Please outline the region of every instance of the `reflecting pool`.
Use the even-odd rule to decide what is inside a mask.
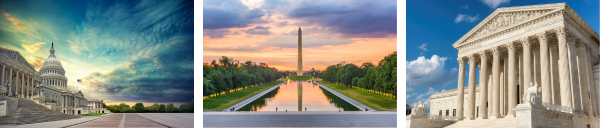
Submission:
[[[296,81],[290,81],[286,83],[259,98],[237,110],[240,111],[276,111],[276,107],[278,111],[304,111],[306,107],[307,111],[336,111],[340,110],[345,111],[360,111],[359,109],[333,94],[326,90],[311,82],[307,81],[300,82]]]

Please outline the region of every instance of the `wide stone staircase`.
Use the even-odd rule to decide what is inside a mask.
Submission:
[[[9,115],[0,118],[0,125],[17,125],[37,123],[53,121],[65,120],[70,119],[80,118],[79,116],[71,115],[67,115],[60,112],[53,111],[41,105],[37,104],[33,101],[29,99],[20,98],[16,98],[2,97],[0,100],[8,100],[8,107]],[[16,108],[14,105],[16,102]]]
[[[515,128],[516,126],[516,118],[512,117],[513,118],[503,118],[491,119],[467,120],[459,121],[444,127],[445,128]]]

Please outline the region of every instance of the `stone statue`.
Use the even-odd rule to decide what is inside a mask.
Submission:
[[[414,108],[412,108],[412,112],[411,115],[423,115],[424,111],[425,111],[426,107],[421,101],[419,101],[419,105],[418,105]]]
[[[530,83],[531,86],[528,88],[527,88],[526,92],[523,97],[524,104],[525,103],[538,104],[542,103],[540,101],[541,87],[538,86],[538,84],[535,84],[535,86],[533,86],[533,82]]]

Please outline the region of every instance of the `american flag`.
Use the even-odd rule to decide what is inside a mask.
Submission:
[[[77,82],[82,82],[82,79],[77,79]]]

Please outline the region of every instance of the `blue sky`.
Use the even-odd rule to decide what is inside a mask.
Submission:
[[[193,97],[193,44],[193,1],[189,0],[169,1],[86,1],[74,0],[70,1],[10,0],[1,0],[0,5],[0,47],[8,48],[20,52],[38,71],[43,62],[49,55],[49,50],[53,41],[56,52],[56,56],[62,63],[66,71],[69,89],[76,90],[76,79],[83,79],[83,82],[78,85],[88,99],[103,99],[108,104],[117,104],[123,102],[132,105],[137,102],[147,103],[170,103],[179,104],[191,102]]]
[[[407,5],[406,31],[407,35],[406,45],[407,77],[407,95],[406,102],[412,107],[421,100],[426,104],[429,109],[429,102],[428,98],[433,94],[440,92],[457,88],[458,74],[458,63],[456,59],[458,51],[451,46],[453,44],[485,18],[498,8],[506,7],[558,3],[567,3],[576,12],[597,32],[599,32],[599,4],[597,0],[573,0],[569,1],[551,0],[526,1],[492,0],[448,1],[442,0],[438,1],[430,0],[408,0]],[[468,67],[465,74],[468,79]],[[465,80],[465,85],[468,85],[468,80]]]

